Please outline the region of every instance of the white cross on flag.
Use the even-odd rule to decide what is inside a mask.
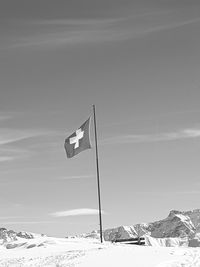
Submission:
[[[91,148],[89,134],[90,118],[85,122],[71,135],[67,138],[66,137],[64,148],[65,146],[66,153],[68,158],[71,158],[77,154],[87,149]]]

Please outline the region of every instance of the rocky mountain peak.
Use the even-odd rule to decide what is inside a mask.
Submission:
[[[16,232],[12,230],[9,230],[5,228],[0,228],[0,243],[6,243],[18,240],[18,238],[30,239],[34,239],[36,235],[37,236],[41,236],[39,235],[38,235],[26,232]]]
[[[192,238],[198,233],[200,233],[200,209],[196,209],[191,211],[185,211],[171,210],[167,218],[157,221],[151,223],[143,224],[139,224],[131,226],[122,226],[112,229],[108,229],[104,231],[104,236],[105,240],[109,240],[114,241],[112,240],[119,239],[136,237],[139,235],[148,235],[157,238],[168,238],[185,237]]]

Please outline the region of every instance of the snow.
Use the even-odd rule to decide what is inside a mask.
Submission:
[[[12,249],[7,249],[5,244],[0,246],[0,266],[5,267],[37,267],[41,266],[48,267],[75,267],[94,267],[119,266],[150,267],[190,267],[200,267],[200,248],[174,247],[164,247],[128,245],[116,243],[104,242],[102,245],[97,239],[87,238],[65,238],[41,237],[25,240],[27,239],[20,238],[16,241],[11,242],[17,246]]]
[[[186,238],[154,238],[150,236],[145,236],[145,243],[147,246],[160,247],[188,247],[189,243],[187,236]]]

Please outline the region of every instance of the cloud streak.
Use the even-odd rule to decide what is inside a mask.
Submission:
[[[0,121],[4,121],[12,118],[12,117],[8,115],[4,115],[0,114]]]
[[[14,157],[8,156],[0,156],[0,162],[4,162],[11,161],[15,158]]]
[[[14,219],[25,218],[23,217],[19,216],[21,217],[17,216],[0,216],[0,220]]]
[[[8,112],[0,111],[0,122],[3,123],[5,121],[16,118],[20,113],[21,112],[14,111],[16,112],[12,111]]]
[[[32,129],[20,129],[22,130],[7,128],[1,128],[0,131],[0,163],[6,162],[10,162],[17,159],[26,158],[32,155],[33,153],[31,146],[29,146],[29,149],[17,148],[13,146],[19,145],[18,143],[22,141],[34,138],[42,137],[43,136],[47,137],[48,136],[55,136],[60,133],[53,131],[48,130]],[[32,145],[33,147],[33,141],[32,143],[31,141]]]
[[[0,145],[3,145],[20,141],[25,139],[37,137],[39,136],[52,134],[52,132],[43,130],[31,130],[25,129],[21,130],[6,128],[1,128],[0,131]]]
[[[183,19],[175,13],[171,12],[163,12],[160,11],[156,12],[152,12],[136,15],[118,18],[98,19],[77,19],[47,20],[35,21],[29,22],[29,25],[32,30],[18,38],[13,47],[27,47],[31,46],[50,47],[65,45],[84,44],[90,44],[94,43],[126,40],[131,39],[155,32],[172,29],[200,22],[200,17]]]
[[[61,180],[69,180],[84,179],[92,178],[95,176],[91,175],[77,175],[75,176],[62,176],[58,178]]]
[[[154,134],[138,135],[124,135],[116,136],[102,140],[101,143],[102,145],[111,144],[116,144],[135,143],[142,143],[161,142],[171,141],[187,139],[196,138],[200,137],[200,129],[185,129],[175,132],[171,132]]]
[[[57,217],[62,217],[77,216],[94,215],[96,215],[100,212],[96,209],[83,208],[81,209],[76,209],[64,211],[60,211],[56,212],[50,214],[50,216]],[[103,212],[102,210],[102,214],[105,214],[104,210]]]
[[[198,190],[190,190],[186,191],[182,190],[184,191],[138,191],[134,192],[134,194],[149,195],[153,195],[153,196],[157,195],[161,195],[161,196],[165,195],[169,196],[170,195],[180,195],[178,196],[191,195],[200,194],[200,191]]]
[[[41,224],[56,223],[52,221],[6,221],[4,222],[3,223],[3,224],[8,225],[22,224],[26,225],[27,224]]]
[[[1,146],[0,144],[0,161],[1,163],[6,162],[10,162],[17,159],[27,158],[27,157],[31,156],[32,152],[28,150],[19,148],[8,147],[8,146],[3,145]]]

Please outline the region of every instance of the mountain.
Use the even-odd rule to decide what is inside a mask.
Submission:
[[[26,232],[16,232],[12,230],[9,230],[5,228],[0,228],[0,244],[3,244],[8,243],[13,241],[17,241],[19,239],[33,239],[40,236],[44,236],[43,235],[30,233]]]
[[[156,246],[154,245],[165,246],[200,246],[200,208],[192,211],[180,211],[174,210],[170,211],[169,215],[165,219],[149,223],[143,223],[130,226],[122,226],[114,228],[104,230],[103,233],[105,241],[114,241],[118,239],[123,239],[134,238],[140,236],[144,236],[146,240],[146,244]],[[8,230],[5,228],[0,228],[0,244],[10,248],[10,243],[13,248],[13,244],[18,246],[17,241],[24,245],[25,243],[29,244],[32,239],[34,244],[34,238],[39,239],[45,235],[39,235],[31,233],[23,232],[16,232],[12,230]],[[94,231],[90,233],[74,236],[74,238],[94,238],[99,239],[99,231]],[[36,245],[42,245],[39,243]],[[31,246],[33,245],[31,242]]]
[[[175,210],[170,211],[168,217],[162,220],[157,221],[150,223],[137,224],[132,226],[122,226],[112,229],[108,229],[104,231],[104,239],[107,241],[113,241],[117,239],[123,239],[141,236],[147,235],[156,238],[182,238],[186,237],[191,240],[200,236],[200,225],[200,209],[195,209],[197,210],[183,212]]]

